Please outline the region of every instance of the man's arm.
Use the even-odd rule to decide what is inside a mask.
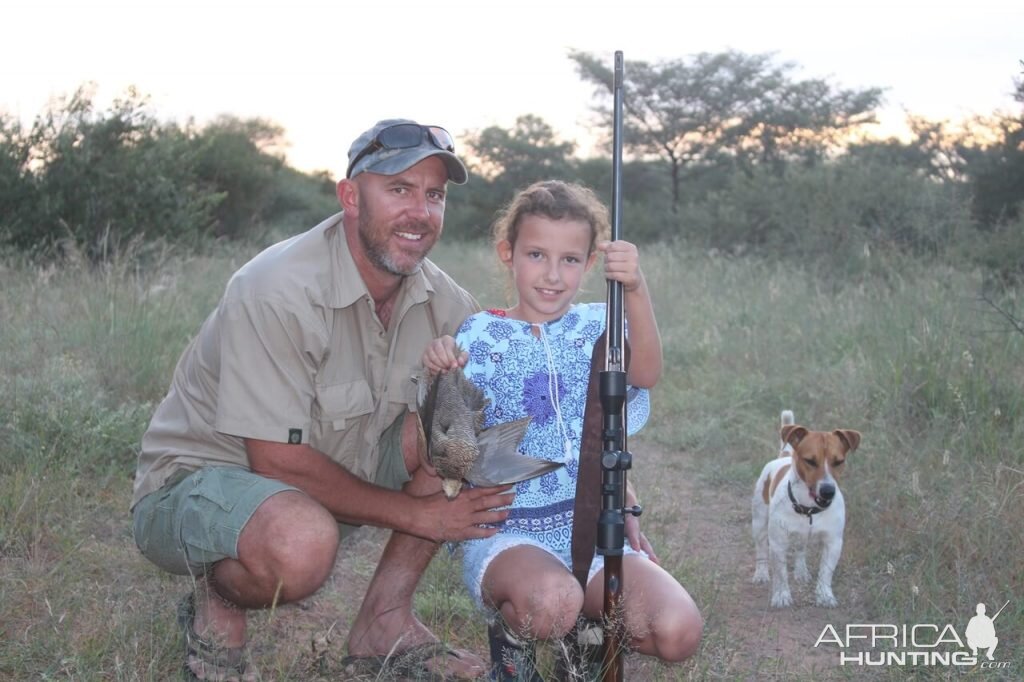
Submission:
[[[379,487],[360,479],[317,450],[307,445],[295,445],[252,439],[244,439],[251,469],[254,473],[290,484],[304,491],[320,503],[339,521],[388,528],[434,541],[454,541],[492,536],[498,529],[480,527],[480,524],[497,524],[507,518],[508,510],[494,510],[511,504],[514,494],[500,492],[508,488],[480,488],[464,489],[454,500],[448,501],[442,492],[420,497]]]

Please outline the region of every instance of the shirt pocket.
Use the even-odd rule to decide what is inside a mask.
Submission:
[[[389,402],[407,405],[410,411],[417,411],[418,382],[420,378],[420,368],[410,366],[397,366],[392,369],[389,376],[387,390]]]
[[[317,400],[320,407],[320,419],[331,424],[333,429],[339,431],[346,429],[349,420],[357,418],[373,412],[373,397],[368,383],[364,378],[328,386],[316,385]]]

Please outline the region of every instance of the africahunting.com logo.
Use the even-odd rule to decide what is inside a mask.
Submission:
[[[813,647],[835,645],[839,650],[839,664],[845,666],[956,666],[994,669],[1009,668],[1009,661],[997,661],[993,655],[999,643],[994,623],[1009,600],[992,617],[986,616],[986,604],[977,603],[975,616],[967,623],[962,636],[952,624],[848,624],[837,630],[832,624],[826,624]]]

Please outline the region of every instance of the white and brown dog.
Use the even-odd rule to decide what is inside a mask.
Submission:
[[[786,607],[792,604],[787,572],[787,551],[791,537],[795,537],[794,580],[807,583],[811,577],[806,560],[806,552],[811,536],[820,537],[823,544],[816,586],[816,604],[833,608],[837,603],[831,588],[833,574],[841,553],[845,520],[844,500],[836,480],[843,470],[846,457],[859,446],[861,435],[857,430],[839,429],[828,432],[811,431],[794,423],[793,413],[787,409],[781,413],[780,448],[779,457],[765,465],[755,486],[752,499],[752,528],[756,551],[756,567],[752,582],[763,583],[772,582],[771,607]]]

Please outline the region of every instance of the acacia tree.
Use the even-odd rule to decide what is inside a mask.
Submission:
[[[984,123],[991,130],[996,131],[996,142],[980,149],[966,141],[959,145],[959,150],[966,155],[973,152],[968,158],[972,161],[967,170],[972,186],[973,202],[975,213],[983,225],[992,226],[1002,222],[1012,221],[1024,214],[1024,107],[1019,113],[997,115]],[[1024,106],[1024,77],[1015,80],[1014,99]]]
[[[950,184],[965,185],[970,192],[973,211],[982,228],[987,229],[1018,218],[1024,205],[1024,110],[1016,113],[998,111],[990,115],[980,115],[955,124],[908,115],[907,122],[916,138],[906,146],[909,151],[904,156],[915,154],[924,159],[923,170],[932,177]],[[1024,105],[1024,79],[1015,80],[1015,99]]]
[[[463,155],[470,172],[471,181],[465,191],[453,192],[448,197],[448,214],[445,221],[445,233],[456,238],[477,239],[487,235],[497,209],[512,198],[516,191],[535,181],[543,179],[567,179],[574,176],[573,143],[559,140],[551,126],[538,116],[527,114],[518,117],[511,129],[491,126],[479,131],[471,131],[461,134],[468,152]]]
[[[669,163],[673,196],[673,210],[677,210],[683,172],[732,162],[750,175],[758,164],[781,174],[788,161],[797,160],[813,163],[849,129],[874,121],[874,112],[881,100],[881,89],[851,90],[837,89],[822,79],[793,80],[794,64],[775,64],[770,54],[746,54],[732,51],[717,54],[701,53],[688,60],[678,59],[649,63],[641,61],[629,63],[624,84],[624,147],[640,157],[656,156]],[[613,81],[612,71],[603,61],[584,51],[571,51],[570,56],[583,80],[597,85],[595,110],[606,122],[611,120],[610,98]]]
[[[476,172],[484,177],[515,189],[541,178],[566,177],[571,171],[570,158],[576,146],[571,142],[558,141],[550,125],[537,115],[527,114],[518,117],[512,130],[491,126],[467,137],[467,144],[472,151],[470,162]]]

